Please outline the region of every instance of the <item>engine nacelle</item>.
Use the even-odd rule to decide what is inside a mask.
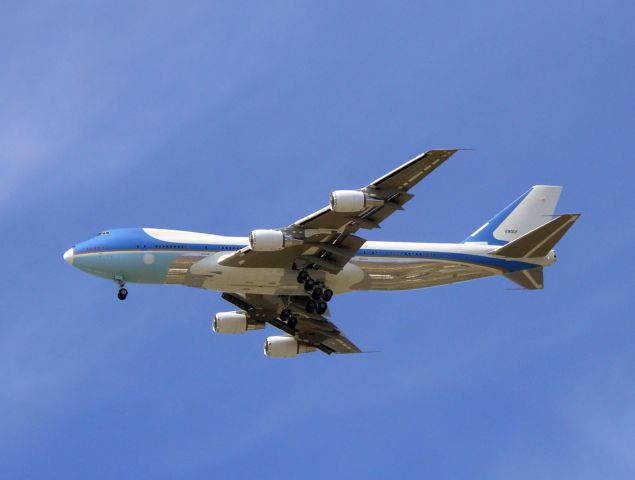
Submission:
[[[264,354],[269,357],[293,357],[302,353],[307,353],[315,351],[315,347],[299,342],[294,337],[286,336],[271,336],[266,339],[264,343]]]
[[[376,206],[380,206],[384,204],[384,200],[371,197],[362,191],[354,190],[339,190],[331,193],[330,200],[330,209],[335,212],[342,213],[351,213],[360,212],[370,207]]]
[[[241,311],[235,312],[220,312],[215,315],[212,322],[212,328],[214,332],[225,334],[242,334],[249,330],[261,329],[265,327],[265,323],[256,321],[249,318],[245,312]]]
[[[252,231],[249,237],[249,242],[250,246],[253,251],[278,251],[284,249],[285,245],[285,237],[283,232],[275,230],[266,230],[261,229]]]

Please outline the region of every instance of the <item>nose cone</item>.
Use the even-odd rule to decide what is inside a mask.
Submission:
[[[74,260],[74,250],[75,249],[71,248],[64,253],[63,257],[66,262],[70,265],[72,265]]]

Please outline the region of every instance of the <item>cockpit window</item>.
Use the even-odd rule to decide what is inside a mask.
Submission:
[[[103,231],[99,233],[98,236],[107,235],[111,234],[110,233],[109,231]]]

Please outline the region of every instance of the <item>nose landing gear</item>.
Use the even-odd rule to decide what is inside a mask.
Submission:
[[[115,276],[114,281],[118,284],[119,288],[117,295],[117,298],[122,301],[126,299],[128,294],[128,290],[125,287],[125,283],[122,276]]]

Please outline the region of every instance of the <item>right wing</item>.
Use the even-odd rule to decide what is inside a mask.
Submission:
[[[415,197],[407,192],[458,151],[457,149],[431,150],[421,154],[392,171],[372,182],[362,189],[377,194],[387,202],[383,205],[366,210],[356,215],[334,212],[327,206],[316,212],[294,223],[293,225],[309,229],[319,229],[338,230],[347,225],[353,232],[363,228],[371,229],[380,227],[380,223],[397,210],[402,210],[404,204]]]

